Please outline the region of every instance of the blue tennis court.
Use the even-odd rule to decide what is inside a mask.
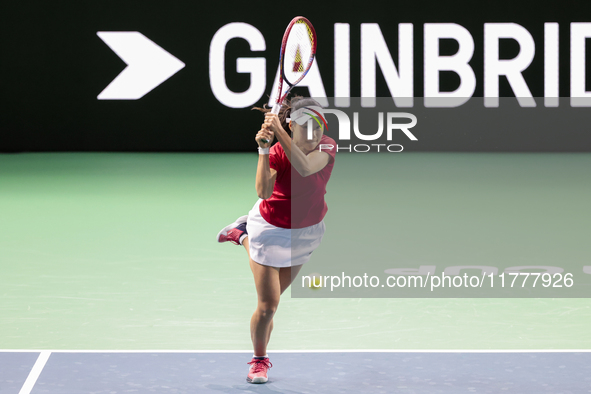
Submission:
[[[274,365],[270,373],[270,381],[265,385],[252,385],[244,381],[249,354],[232,352],[86,352],[6,352],[0,353],[0,394],[50,393],[54,394],[77,393],[109,394],[142,392],[191,393],[389,393],[531,393],[558,393],[571,394],[591,392],[591,352],[537,352],[460,352],[374,352],[370,351],[350,352],[277,352],[271,355]]]

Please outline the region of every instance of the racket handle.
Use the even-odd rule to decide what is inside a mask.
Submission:
[[[277,103],[273,106],[273,107],[271,111],[272,114],[274,114],[278,115],[282,106],[281,104]]]
[[[273,107],[271,111],[272,114],[274,114],[278,115],[282,106],[278,103],[276,103]],[[265,139],[260,140],[265,143],[268,143],[269,141]]]

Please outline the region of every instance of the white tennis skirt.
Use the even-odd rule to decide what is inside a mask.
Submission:
[[[325,230],[325,226],[324,221],[311,226],[299,229],[288,229],[277,227],[269,223],[261,216],[259,206],[263,199],[259,199],[249,213],[247,221],[247,231],[249,239],[249,246],[250,256],[252,260],[262,265],[282,268],[287,267],[301,265],[307,262],[310,258],[312,253],[321,243]]]

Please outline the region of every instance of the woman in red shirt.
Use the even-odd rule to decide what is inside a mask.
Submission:
[[[283,107],[279,115],[272,114],[266,109],[265,121],[255,138],[259,148],[259,157],[255,184],[259,199],[251,211],[220,231],[217,238],[218,242],[230,242],[243,245],[248,254],[258,296],[258,303],[250,323],[251,338],[253,343],[254,353],[247,380],[252,383],[266,383],[267,371],[271,366],[266,351],[273,325],[273,320],[281,295],[289,286],[301,268],[321,242],[325,229],[323,218],[328,210],[324,197],[333,166],[336,149],[335,141],[323,133],[327,125],[321,106],[314,99],[295,97]],[[312,120],[313,128],[312,138],[308,138],[308,120]],[[271,146],[275,137],[279,143]],[[292,136],[286,131],[291,130]]]

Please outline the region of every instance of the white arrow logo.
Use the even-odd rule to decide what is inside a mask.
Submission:
[[[142,97],[183,68],[186,65],[139,32],[97,32],[98,36],[128,65],[98,96],[98,100],[136,100]]]

